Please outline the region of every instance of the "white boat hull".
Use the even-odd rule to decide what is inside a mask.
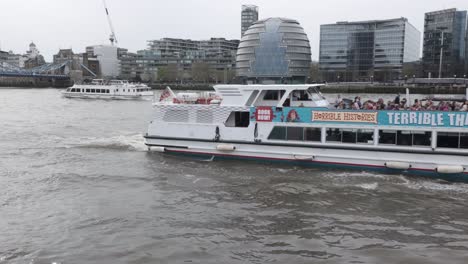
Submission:
[[[321,166],[343,168],[380,170],[380,171],[409,174],[418,174],[451,180],[462,181],[468,181],[468,173],[462,164],[468,164],[468,157],[460,157],[460,159],[456,159],[451,155],[436,154],[430,155],[429,159],[427,154],[385,152],[381,151],[363,150],[353,150],[313,147],[277,146],[258,143],[215,142],[203,141],[183,140],[146,137],[146,144],[150,149],[153,147],[166,153],[201,157],[206,158],[237,159],[257,161],[265,161],[287,163],[294,163],[295,165],[312,166]],[[407,163],[411,160],[409,169],[389,168],[388,164],[402,163]],[[439,171],[442,165],[445,168],[459,168],[453,173],[447,173],[448,170]],[[230,151],[226,151],[225,146],[229,146]],[[225,147],[220,149],[220,145]],[[458,170],[461,167],[463,171]]]
[[[71,93],[65,92],[64,91],[63,96],[67,98],[72,98],[93,99],[98,99],[119,100],[141,100],[139,99],[146,100],[151,100],[153,97],[153,95],[121,95],[103,94],[99,94]]]

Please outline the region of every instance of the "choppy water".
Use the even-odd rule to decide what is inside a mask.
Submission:
[[[241,162],[201,162],[146,152],[142,137],[151,114],[151,101],[116,101],[63,99],[58,90],[40,90],[0,89],[0,263],[264,263],[466,263],[468,256],[468,184],[444,183],[421,178],[409,178],[399,175],[386,175],[355,171],[320,170],[256,164]]]

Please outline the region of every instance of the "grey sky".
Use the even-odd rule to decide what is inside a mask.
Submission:
[[[119,46],[134,51],[146,48],[146,40],[168,37],[199,39],[206,39],[212,37],[224,37],[230,39],[240,39],[240,10],[242,4],[254,4],[260,7],[260,18],[275,17],[286,17],[298,20],[307,32],[312,46],[312,56],[315,61],[318,57],[319,25],[341,21],[349,21],[405,17],[422,32],[424,13],[447,8],[468,9],[468,0],[326,0],[322,1],[306,0],[157,0],[106,0],[108,5],[119,42]],[[49,62],[59,48],[72,48],[76,52],[83,52],[87,45],[108,44],[108,37],[110,33],[105,14],[102,0],[0,0],[2,13],[0,17],[0,48],[7,51],[12,50],[17,53],[24,53],[33,40]]]

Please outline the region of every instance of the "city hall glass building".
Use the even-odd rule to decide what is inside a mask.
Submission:
[[[465,40],[466,34],[467,12],[454,9],[448,9],[439,11],[431,12],[425,14],[424,36],[423,47],[423,69],[425,77],[431,77],[435,78],[439,77],[439,70],[441,70],[441,77],[452,77],[455,75],[462,76],[464,73],[465,50],[466,46]],[[440,69],[440,59],[442,49],[442,66]]]
[[[397,19],[354,22],[340,22],[333,24],[321,25],[320,36],[320,45],[319,68],[324,81],[388,81],[400,78],[404,78],[403,73],[403,69],[404,63],[418,61],[420,54],[420,33],[415,27],[410,24],[406,18],[399,18]]]
[[[242,38],[237,52],[236,63],[236,74],[238,78],[244,82],[253,83],[305,83],[309,74],[311,63],[311,50],[309,41],[307,36],[303,29],[296,20],[281,18],[269,18],[255,23],[247,30]]]

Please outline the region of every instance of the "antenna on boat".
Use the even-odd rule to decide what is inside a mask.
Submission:
[[[111,20],[105,0],[103,0],[103,2],[105,9],[108,22],[111,30],[111,34],[109,38],[110,41],[112,46],[114,46],[114,41],[116,45],[117,44],[118,44],[117,38],[116,37],[113,25]]]

